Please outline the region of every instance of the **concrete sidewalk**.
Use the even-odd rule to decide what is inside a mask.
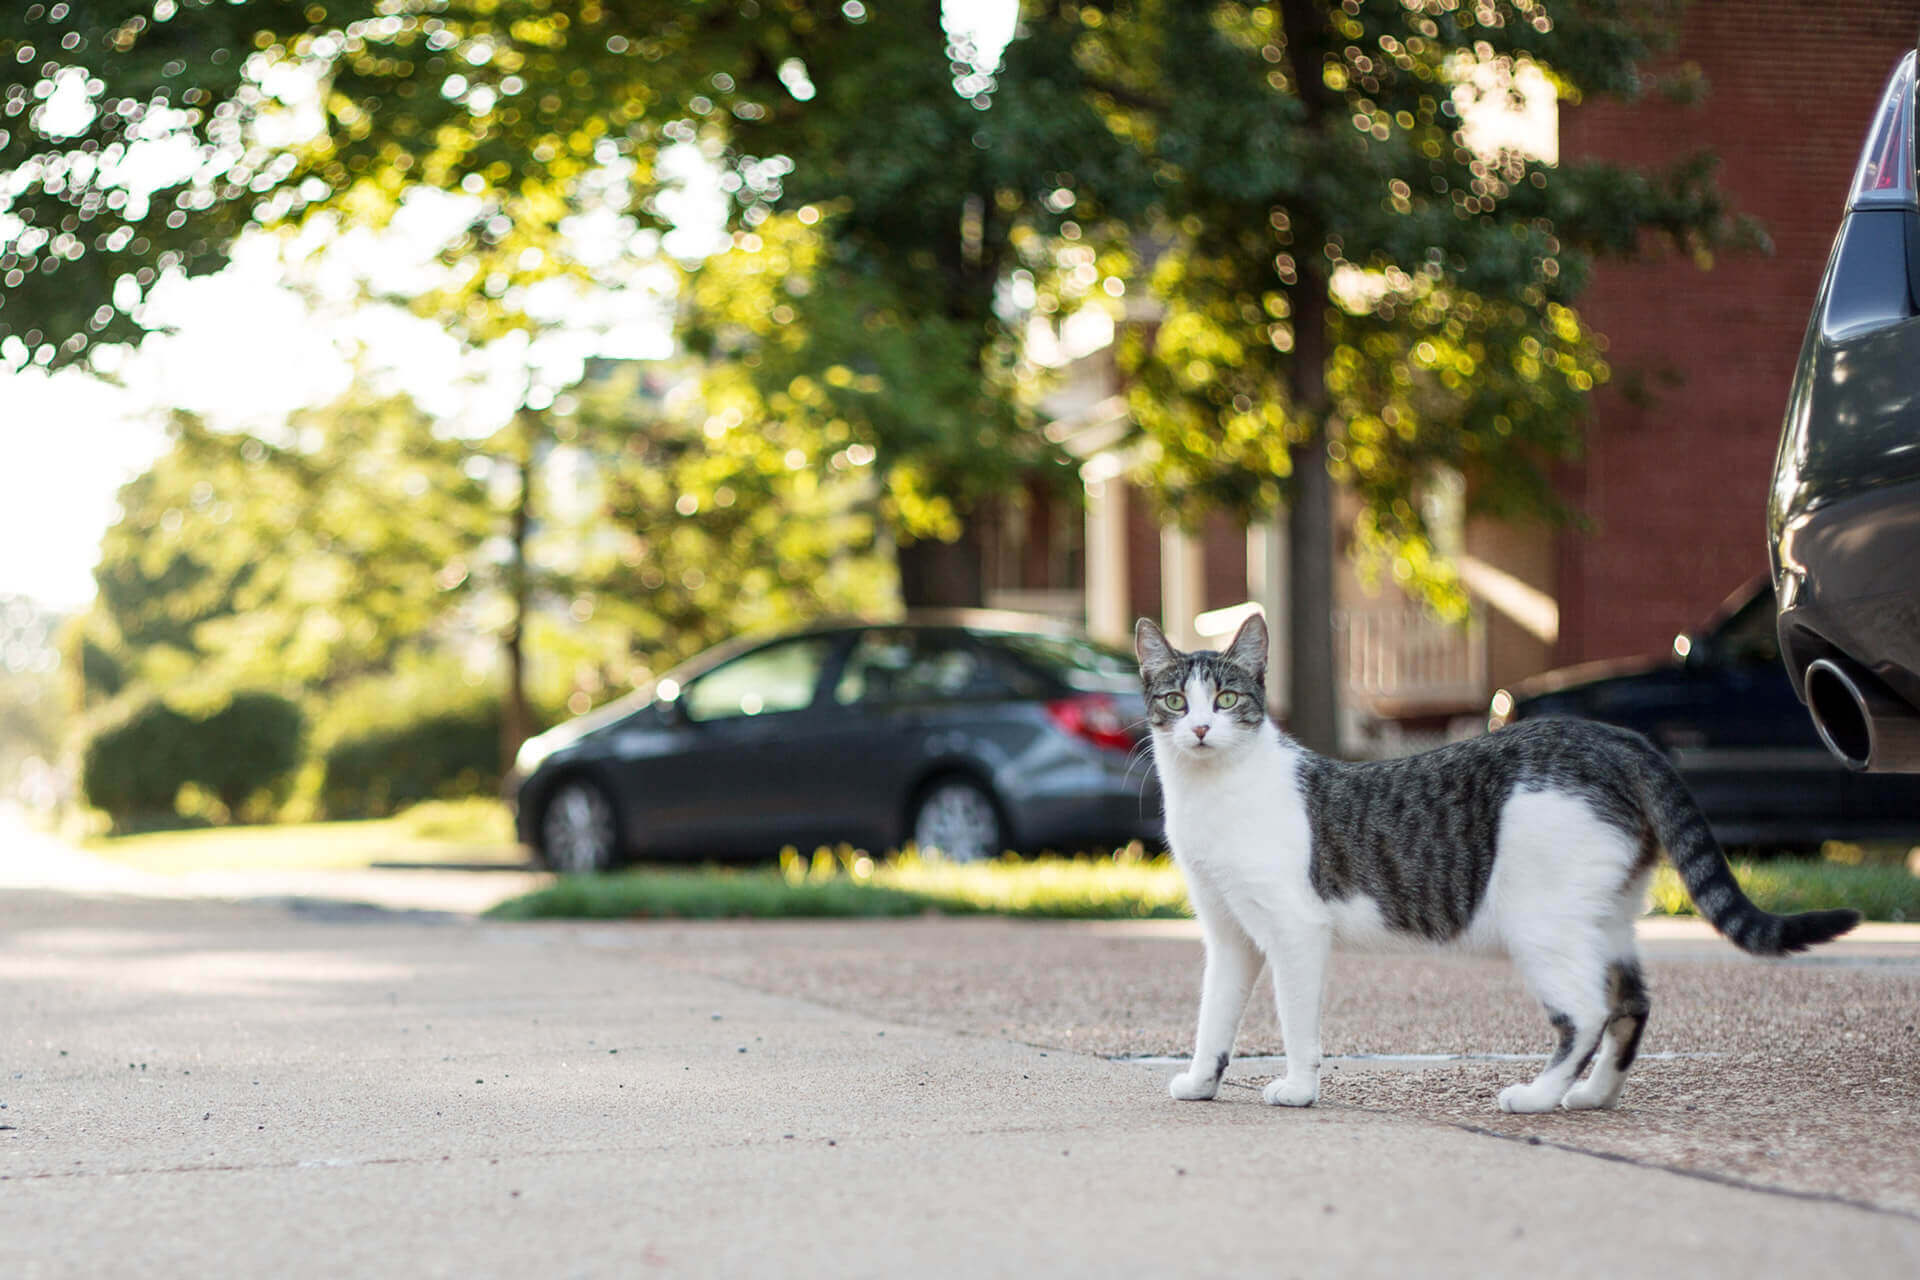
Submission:
[[[553,882],[551,872],[505,868],[494,870],[452,870],[440,867],[313,870],[198,871],[177,875],[154,874],[85,852],[35,827],[16,811],[0,805],[0,889],[40,889],[91,895],[118,895],[150,898],[360,904],[392,911],[450,912],[475,916],[499,902]]]
[[[920,972],[946,984],[1009,954],[1006,930],[907,924],[878,944],[866,925],[708,930],[628,925],[517,925],[14,890],[0,893],[0,1105],[0,1274],[15,1276],[176,1275],[588,1275],[1211,1274],[1334,1275],[1911,1274],[1920,1269],[1920,1219],[1822,1199],[1768,1193],[1379,1111],[1337,1106],[1300,1113],[1268,1109],[1242,1088],[1209,1105],[1170,1103],[1158,1069],[759,990],[754,982],[700,971],[725,950],[750,974],[794,962],[804,939],[826,962],[918,943]],[[1100,934],[1069,925],[1030,931],[1087,964],[1101,959]]]

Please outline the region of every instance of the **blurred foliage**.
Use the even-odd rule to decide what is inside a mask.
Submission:
[[[288,783],[301,755],[305,718],[296,704],[276,694],[242,691],[199,713],[185,713],[156,698],[128,703],[94,729],[85,745],[80,786],[89,804],[109,814],[116,826],[173,819],[182,788],[196,787],[222,810],[217,816],[230,819],[265,816],[276,804],[271,791]]]
[[[390,669],[343,683],[317,702],[309,762],[303,770],[287,815],[298,819],[382,817],[418,800],[497,795],[500,776],[498,741],[502,699],[497,683],[453,653],[421,650],[403,655]]]
[[[1571,308],[1595,256],[1669,243],[1703,264],[1720,245],[1758,242],[1714,188],[1712,158],[1693,154],[1663,172],[1470,151],[1461,130],[1463,97],[1538,67],[1564,102],[1699,86],[1697,67],[1656,76],[1681,0],[1483,0],[1028,3],[1000,68],[981,68],[942,25],[940,0],[869,6],[795,0],[433,0],[415,5],[375,0],[111,0],[83,6],[25,4],[0,17],[0,280],[0,357],[59,367],[106,343],[139,340],[142,302],[163,274],[217,269],[241,231],[330,219],[343,226],[384,226],[411,192],[434,190],[462,201],[462,228],[441,247],[443,282],[408,299],[474,345],[537,327],[531,295],[554,280],[609,286],[608,255],[638,254],[669,221],[664,154],[695,145],[722,164],[736,232],[688,292],[686,335],[745,419],[803,427],[827,455],[851,442],[875,449],[887,518],[903,538],[953,538],[971,502],[1059,459],[1025,416],[1037,370],[1022,364],[1017,312],[996,303],[1009,278],[1026,273],[1042,316],[1150,283],[1118,274],[1146,257],[1159,315],[1123,343],[1134,414],[1158,450],[1152,481],[1178,519],[1218,506],[1261,516],[1286,498],[1294,447],[1324,434],[1327,465],[1365,500],[1358,542],[1451,599],[1426,547],[1419,490],[1436,465],[1464,470],[1476,510],[1561,515],[1547,467],[1578,450],[1581,397],[1608,374],[1601,343]],[[566,233],[569,219],[599,211],[618,219],[594,260]],[[1303,383],[1296,351],[1325,366]]]
[[[328,817],[382,817],[416,802],[498,793],[501,775],[499,760],[500,709],[497,697],[443,710],[397,709],[391,717],[330,744],[321,756],[321,812]]]
[[[1152,477],[1168,511],[1184,521],[1221,506],[1254,517],[1285,501],[1299,445],[1363,500],[1356,547],[1442,607],[1457,611],[1465,599],[1433,552],[1420,498],[1437,466],[1465,474],[1470,509],[1508,517],[1567,515],[1550,482],[1551,464],[1579,454],[1585,394],[1608,376],[1603,343],[1571,307],[1597,255],[1673,249],[1704,266],[1719,246],[1764,247],[1764,236],[1714,189],[1712,157],[1696,154],[1657,174],[1578,157],[1554,164],[1509,148],[1487,155],[1469,148],[1462,106],[1476,94],[1506,95],[1524,70],[1543,70],[1562,102],[1646,92],[1683,5],[1602,0],[1411,0],[1396,4],[1279,3],[1028,5],[1033,33],[1078,67],[1114,134],[1135,146],[1154,176],[1155,317],[1123,338],[1132,410],[1158,451]],[[1098,176],[1076,176],[1073,187],[1107,197]]]
[[[0,17],[0,169],[12,171],[3,211],[21,225],[0,257],[9,292],[0,333],[14,344],[7,357],[56,367],[84,358],[95,345],[141,340],[140,307],[166,273],[201,274],[223,266],[239,232],[333,214],[350,226],[384,225],[409,187],[432,188],[471,197],[466,232],[447,247],[447,261],[462,278],[486,262],[457,313],[482,341],[519,325],[507,295],[575,269],[565,254],[552,254],[558,222],[585,207],[583,180],[599,165],[626,156],[636,169],[629,207],[635,219],[652,222],[653,159],[666,138],[656,108],[694,93],[710,71],[754,56],[758,32],[701,20],[735,6],[656,0],[557,5],[545,0],[434,0],[416,5],[367,0],[103,0],[97,3],[10,5]],[[425,300],[433,314],[445,315],[446,296]],[[120,163],[143,150],[135,175]]]
[[[81,791],[90,804],[110,815],[118,827],[134,820],[173,816],[175,798],[183,784],[191,780],[189,720],[156,699],[132,705],[94,729],[84,747],[80,780]]]
[[[103,538],[96,603],[85,630],[82,666],[91,703],[129,683],[164,691],[176,703],[219,700],[235,688],[254,685],[321,689],[390,664],[400,651],[425,643],[464,598],[471,561],[492,523],[484,489],[463,469],[468,447],[435,434],[432,423],[407,398],[350,395],[331,406],[298,412],[272,435],[218,431],[189,414],[174,415],[170,449],[119,494],[120,516]]]
[[[573,600],[569,617],[590,613],[604,634],[625,638],[628,655],[641,661],[621,684],[630,686],[670,664],[742,631],[774,631],[827,614],[871,614],[885,610],[892,598],[892,576],[873,552],[877,535],[870,471],[801,424],[773,418],[751,426],[726,395],[711,395],[697,378],[669,385],[638,425],[627,420],[632,370],[582,391],[576,404],[577,439],[599,457],[598,506],[589,516],[602,533],[588,546],[585,529],[573,535],[583,546],[582,576],[595,587],[591,596]]]
[[[691,320],[694,348],[739,354],[757,395],[833,449],[852,439],[876,450],[895,529],[908,537],[956,535],[955,511],[1051,456],[989,372],[1012,358],[994,303],[1014,215],[1076,140],[1049,137],[1065,120],[1094,121],[1092,107],[1046,98],[1048,114],[991,136],[981,130],[986,87],[961,94],[938,0],[882,6],[724,0],[438,0],[413,6],[377,0],[110,0],[85,6],[31,4],[0,17],[0,207],[0,243],[0,360],[60,368],[107,344],[141,340],[145,301],[163,276],[218,270],[242,231],[299,226],[319,217],[341,228],[386,226],[413,192],[436,191],[458,200],[464,226],[441,247],[442,281],[406,300],[472,346],[538,328],[537,293],[557,281],[606,287],[665,219],[663,153],[691,143],[722,161],[747,255],[772,204],[831,200],[834,218],[816,269],[781,284],[797,338],[780,358],[754,359],[750,291],[728,288],[729,263]],[[832,367],[854,370],[866,390],[775,405],[800,371],[816,378]],[[616,217],[584,250],[568,221],[599,213]],[[165,155],[130,175],[124,159]]]

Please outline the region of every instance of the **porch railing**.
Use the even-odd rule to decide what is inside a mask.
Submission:
[[[1435,709],[1476,703],[1487,697],[1487,659],[1483,619],[1477,607],[1464,622],[1446,622],[1411,604],[1385,603],[1335,611],[1333,619],[1338,658],[1344,671],[1349,704],[1357,708],[1410,710],[1429,705]]]

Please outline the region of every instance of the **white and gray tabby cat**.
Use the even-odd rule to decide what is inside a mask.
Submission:
[[[1636,1053],[1650,1008],[1635,945],[1635,926],[1659,851],[1664,847],[1702,915],[1741,949],[1764,956],[1799,951],[1853,928],[1856,911],[1818,911],[1784,917],[1764,913],[1741,892],[1709,827],[1666,758],[1642,736],[1614,727],[1572,720],[1535,720],[1406,759],[1350,764],[1318,756],[1289,739],[1264,713],[1267,627],[1254,615],[1224,652],[1175,650],[1150,620],[1139,621],[1136,640],[1170,842],[1204,935],[1206,957],[1194,1054],[1189,1068],[1169,1082],[1174,1099],[1205,1100],[1215,1096],[1262,959],[1270,964],[1286,1053],[1287,1072],[1263,1091],[1267,1103],[1307,1107],[1319,1097],[1323,981],[1331,942],[1400,939],[1506,951],[1559,1034],[1558,1047],[1537,1079],[1501,1090],[1497,1105],[1510,1113],[1613,1107]]]

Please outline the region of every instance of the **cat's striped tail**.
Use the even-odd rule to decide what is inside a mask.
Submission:
[[[1646,768],[1647,815],[1697,910],[1721,933],[1741,949],[1756,955],[1777,955],[1799,952],[1845,933],[1860,922],[1860,913],[1849,909],[1819,910],[1784,916],[1772,914],[1755,905],[1742,890],[1706,820],[1670,761],[1651,743],[1640,740]]]

